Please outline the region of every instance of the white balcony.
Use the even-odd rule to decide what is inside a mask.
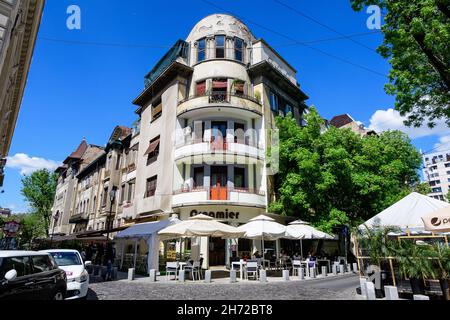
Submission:
[[[266,198],[263,192],[243,188],[238,190],[236,189],[226,190],[223,194],[208,188],[199,188],[197,189],[181,190],[174,192],[172,199],[172,206],[177,207],[202,204],[217,204],[240,205],[244,205],[262,207],[266,207]]]
[[[265,153],[263,149],[246,144],[233,142],[231,143],[200,142],[190,144],[178,145],[175,150],[175,160],[176,162],[201,164],[206,162],[247,164],[253,164],[259,161],[264,161],[265,157]]]
[[[262,107],[259,101],[253,97],[242,95],[234,95],[227,93],[221,94],[214,94],[199,96],[194,96],[180,102],[179,106],[177,108],[177,116],[190,117],[197,117],[205,113],[210,113],[216,111],[218,107],[223,112],[225,110],[231,115],[239,116],[241,113],[247,114],[251,117],[260,116],[262,115]]]

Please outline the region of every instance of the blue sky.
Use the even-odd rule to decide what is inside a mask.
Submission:
[[[376,129],[403,129],[400,116],[392,111],[394,98],[385,94],[383,89],[386,78],[342,61],[348,61],[387,76],[389,64],[375,52],[346,39],[318,42],[310,45],[328,55],[294,43],[292,39],[300,42],[336,38],[338,34],[293,12],[272,0],[248,1],[231,0],[225,1],[208,0],[223,8],[221,10],[201,0],[183,1],[162,1],[134,0],[125,2],[112,0],[47,0],[26,89],[11,148],[4,187],[5,193],[0,194],[0,205],[10,207],[18,213],[27,209],[20,193],[20,176],[36,168],[53,167],[64,159],[78,144],[84,136],[89,143],[104,145],[115,125],[130,125],[136,118],[131,101],[143,90],[143,77],[177,39],[185,39],[196,22],[209,14],[230,11],[242,19],[258,38],[263,38],[277,50],[298,72],[298,80],[303,90],[310,96],[309,105],[315,105],[324,118],[329,118],[347,112],[367,126],[371,125]],[[342,34],[351,35],[371,32],[365,24],[369,16],[366,12],[355,13],[348,2],[340,0],[314,1],[310,0],[294,1],[280,0]],[[436,130],[407,130],[416,146],[424,151],[434,149],[440,141],[450,141],[449,129],[440,124]],[[70,30],[66,27],[67,9],[71,4],[81,7],[81,30]],[[352,38],[375,50],[382,41],[382,34],[376,33]]]

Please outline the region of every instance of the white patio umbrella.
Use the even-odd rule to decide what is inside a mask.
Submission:
[[[300,240],[301,252],[301,256],[303,260],[303,256],[302,239],[333,239],[334,237],[324,232],[318,230],[313,227],[308,223],[304,221],[300,220],[296,220],[288,225],[286,228],[285,238],[296,240]]]
[[[252,219],[247,223],[237,228],[238,229],[245,232],[244,237],[250,239],[257,240],[261,240],[262,244],[263,258],[264,256],[264,240],[276,240],[284,236],[286,231],[286,226],[278,223],[273,219],[269,217],[264,215],[260,215]]]
[[[160,230],[158,233],[162,238],[171,239],[189,237],[219,237],[225,239],[241,238],[245,233],[232,226],[227,225],[216,220],[211,217],[201,214],[200,214],[181,222],[167,227],[167,228]]]

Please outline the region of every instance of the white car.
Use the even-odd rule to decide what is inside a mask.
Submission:
[[[89,275],[85,267],[92,263],[89,261],[84,262],[80,254],[77,250],[57,249],[52,250],[43,250],[43,252],[49,253],[54,259],[58,265],[58,267],[66,272],[67,280],[67,287],[66,300],[77,299],[85,299],[87,296],[89,284]]]

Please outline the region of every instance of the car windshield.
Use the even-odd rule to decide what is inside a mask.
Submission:
[[[61,266],[82,265],[82,263],[80,257],[77,253],[71,252],[52,252],[50,253],[58,265],[59,266]]]

